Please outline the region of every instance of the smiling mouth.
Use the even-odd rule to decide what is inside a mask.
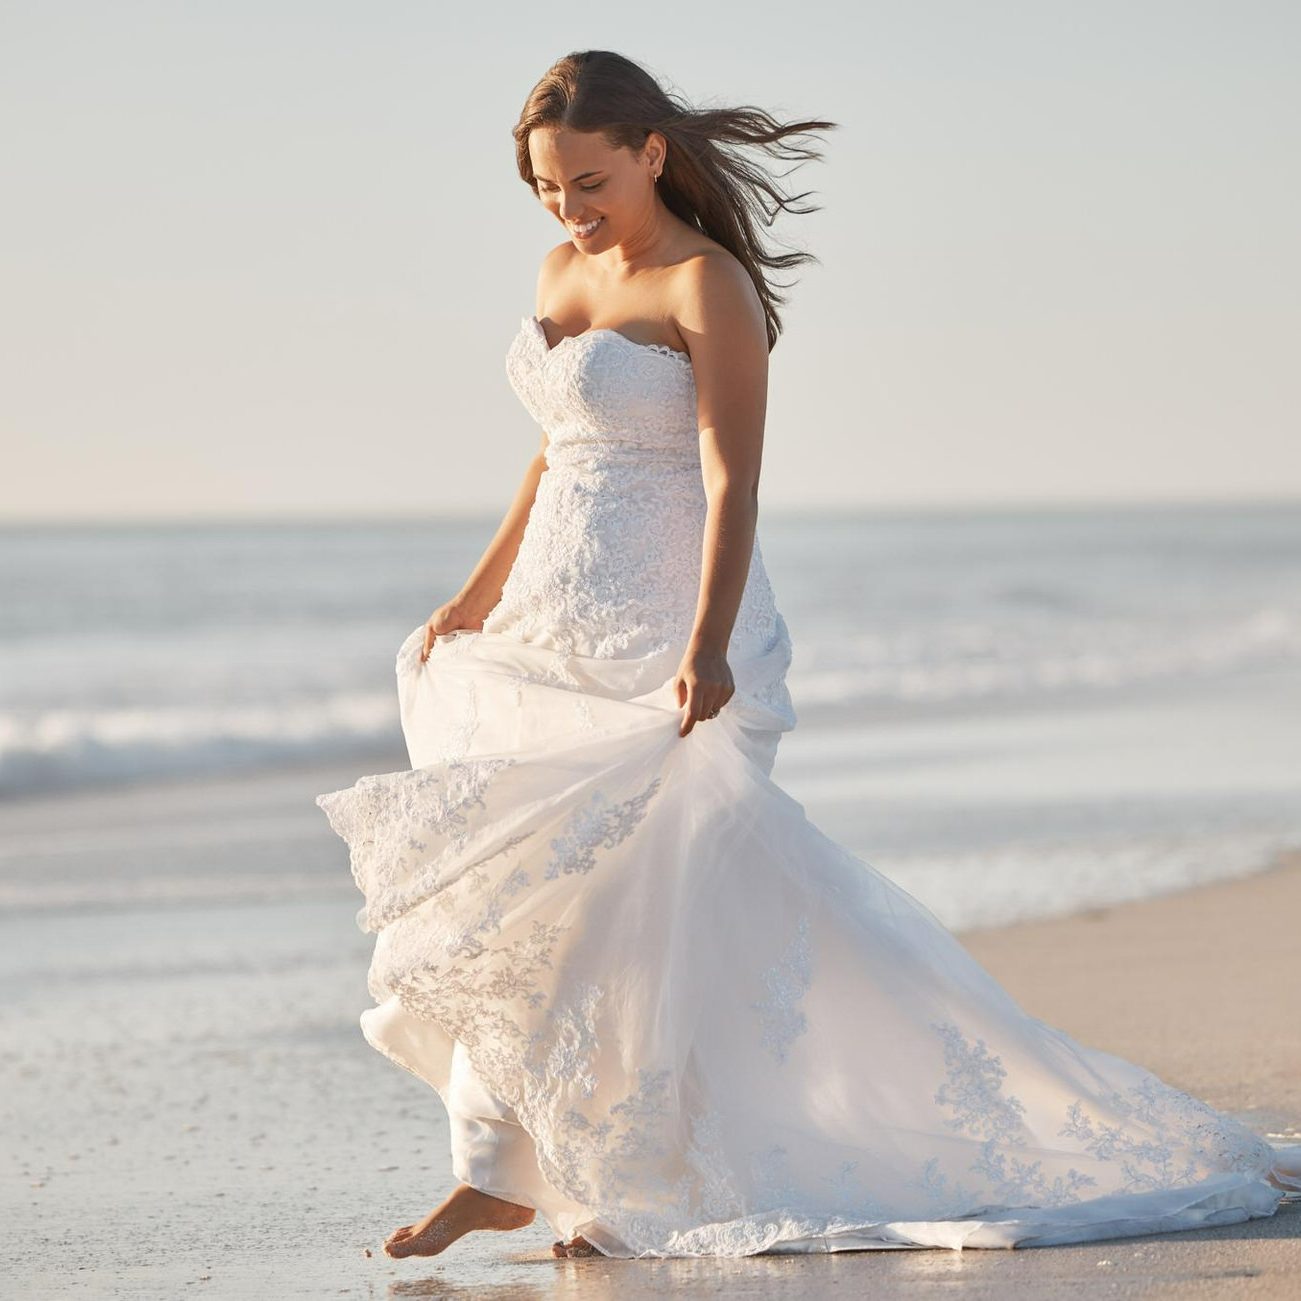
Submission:
[[[589,238],[604,221],[604,216],[592,222],[581,225],[571,225],[570,228],[573,234],[580,238]]]

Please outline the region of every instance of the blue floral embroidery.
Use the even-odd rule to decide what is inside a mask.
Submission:
[[[1074,1168],[1050,1181],[1042,1171],[1042,1161],[1025,1162],[1005,1149],[1010,1146],[1025,1146],[1024,1105],[1016,1096],[1001,1094],[1007,1072],[998,1056],[990,1053],[982,1038],[972,1045],[953,1023],[936,1023],[932,1026],[943,1039],[946,1079],[934,1096],[936,1102],[953,1110],[955,1115],[945,1121],[949,1127],[986,1140],[970,1169],[984,1178],[995,1201],[1002,1206],[1054,1206],[1079,1201],[1083,1189],[1096,1185],[1096,1179]],[[946,1194],[945,1177],[929,1162],[922,1184],[929,1197]]]
[[[1001,1097],[1001,1089],[1006,1073],[1000,1059],[989,1052],[983,1040],[978,1038],[972,1047],[958,1028],[950,1023],[937,1023],[932,1026],[944,1041],[944,1058],[948,1078],[933,1096],[938,1105],[952,1108],[955,1114],[945,1122],[951,1128],[982,1137],[1007,1140],[1021,1129],[1024,1106],[1015,1096]]]
[[[768,998],[750,1005],[761,1014],[764,1043],[778,1062],[784,1062],[794,1040],[807,1030],[807,1018],[798,1005],[811,984],[810,926],[809,919],[806,915],[798,923],[795,936],[775,964],[764,971],[763,980]]]
[[[795,1203],[799,1198],[799,1192],[791,1176],[788,1150],[780,1145],[775,1145],[752,1156],[751,1164],[759,1203],[757,1210],[772,1210]]]
[[[570,817],[561,836],[551,842],[553,855],[545,871],[546,880],[556,879],[562,874],[590,872],[596,865],[596,849],[601,846],[613,848],[628,836],[644,816],[649,803],[661,784],[658,776],[639,794],[621,803],[611,804],[602,791],[595,791],[585,806],[575,811]]]
[[[1269,1168],[1273,1160],[1271,1146],[1243,1126],[1204,1103],[1148,1074],[1123,1092],[1112,1091],[1100,1099],[1101,1105],[1130,1127],[1106,1123],[1088,1115],[1081,1099],[1071,1103],[1060,1135],[1077,1139],[1089,1153],[1101,1160],[1119,1160],[1127,1191],[1159,1190],[1197,1181],[1210,1171],[1258,1172]],[[1153,1137],[1144,1138],[1135,1133],[1135,1126],[1153,1129]],[[1177,1154],[1182,1148],[1189,1156],[1180,1164]]]
[[[1072,1100],[1057,1136],[1075,1140],[1082,1151],[1099,1162],[1118,1162],[1125,1192],[1160,1190],[1198,1182],[1216,1171],[1260,1172],[1271,1166],[1272,1148],[1233,1119],[1148,1074],[1125,1090],[1103,1093],[1092,1105],[1111,1119],[1090,1115],[1084,1099]],[[947,1077],[934,1099],[956,1113],[945,1123],[964,1133],[986,1140],[970,1169],[981,1176],[1000,1205],[1049,1207],[1079,1201],[1083,1190],[1097,1186],[1097,1179],[1074,1168],[1051,1180],[1043,1173],[1041,1160],[1025,1162],[1007,1148],[1029,1146],[1023,1119],[1026,1110],[1019,1098],[1001,1093],[1007,1070],[979,1038],[973,1046],[953,1023],[935,1023],[933,1027],[943,1040]],[[926,1170],[922,1185],[932,1197],[949,1192],[935,1162]]]

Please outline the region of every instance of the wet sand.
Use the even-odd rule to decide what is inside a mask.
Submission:
[[[372,939],[354,926],[359,897],[339,867],[335,838],[317,820],[311,796],[351,780],[352,766],[279,775],[259,834],[233,784],[187,806],[151,795],[107,796],[89,805],[80,829],[71,803],[0,809],[0,838],[36,846],[56,814],[64,848],[37,861],[27,849],[9,859],[0,878],[62,872],[80,904],[0,915],[0,1058],[1,1220],[9,1231],[0,1289],[11,1297],[602,1297],[952,1294],[981,1298],[1294,1296],[1301,1271],[1301,1205],[1246,1224],[1157,1237],[1007,1252],[905,1251],[701,1261],[554,1261],[545,1227],[468,1237],[437,1260],[390,1261],[379,1248],[388,1231],[421,1215],[450,1187],[445,1116],[436,1094],[366,1046],[357,1027]],[[970,933],[963,940],[1029,1010],[1087,1042],[1133,1059],[1281,1141],[1301,1139],[1301,1029],[1289,969],[1301,907],[1301,854],[1252,877],[1063,919]],[[170,881],[182,859],[231,855],[221,826],[244,826],[226,896],[136,898],[114,886],[99,896],[90,887],[125,855],[149,854]],[[315,863],[321,879],[291,900],[268,888]]]

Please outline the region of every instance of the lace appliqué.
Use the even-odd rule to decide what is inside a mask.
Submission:
[[[467,868],[462,875],[463,884],[485,896],[479,914],[451,932],[445,942],[443,951],[452,956],[478,958],[486,947],[481,937],[500,932],[503,919],[511,898],[526,888],[530,882],[530,874],[519,864],[506,873],[495,886],[491,884],[491,879],[481,863]],[[523,833],[508,840],[491,858],[508,853],[531,839],[533,833]]]
[[[955,1115],[945,1122],[951,1128],[981,1137],[1007,1141],[1021,1129],[1024,1107],[1018,1098],[1002,1097],[1001,1090],[1006,1074],[1000,1059],[989,1052],[983,1040],[979,1039],[972,1046],[958,1028],[949,1022],[932,1026],[944,1041],[944,1056],[947,1078],[933,1097],[939,1105],[951,1108]]]
[[[791,1175],[788,1150],[782,1145],[774,1145],[752,1156],[751,1162],[752,1173],[759,1204],[763,1208],[777,1208],[794,1204],[799,1200],[800,1192]]]
[[[1267,1143],[1230,1118],[1149,1074],[1123,1092],[1110,1092],[1102,1099],[1107,1109],[1124,1120],[1128,1128],[1089,1117],[1082,1099],[1072,1103],[1059,1135],[1074,1138],[1099,1160],[1118,1161],[1125,1178],[1124,1191],[1162,1190],[1195,1181],[1213,1170],[1231,1170],[1238,1173],[1259,1173],[1272,1165],[1273,1153]],[[1135,1126],[1150,1128],[1155,1136],[1147,1140],[1134,1133]]]
[[[713,1222],[733,1220],[745,1213],[745,1202],[736,1186],[733,1170],[724,1150],[722,1120],[716,1109],[692,1116],[690,1141],[686,1153],[686,1163],[696,1174],[695,1203],[706,1218]]]
[[[603,993],[596,985],[584,984],[578,989],[569,1005],[559,1012],[549,1015],[547,1033],[538,1037],[545,1045],[545,1056],[537,1065],[543,1086],[548,1079],[564,1079],[571,1082],[584,1098],[592,1098],[598,1086],[595,1065],[599,1044],[596,1026],[597,1014]]]
[[[778,1062],[784,1062],[794,1040],[807,1030],[807,1019],[799,1004],[811,984],[810,924],[806,915],[799,921],[795,936],[779,959],[763,973],[763,982],[767,991],[767,998],[751,1005],[760,1014],[765,1044]]]
[[[465,682],[465,688],[460,715],[448,720],[443,731],[444,742],[435,758],[444,762],[463,758],[468,754],[479,725],[478,685],[472,678]]]
[[[516,762],[508,757],[452,760],[437,767],[362,777],[351,788],[318,796],[315,802],[325,813],[334,831],[349,843],[351,874],[368,902],[363,914],[367,930],[378,930],[430,896],[436,886],[442,861],[464,849],[469,835],[468,811],[474,807],[485,808],[484,797],[496,775]]]
[[[1101,1095],[1093,1105],[1123,1120],[1123,1126],[1091,1117],[1085,1099],[1072,1100],[1056,1137],[1074,1138],[1082,1152],[1100,1162],[1118,1162],[1117,1178],[1107,1191],[1141,1192],[1189,1185],[1222,1170],[1257,1174],[1269,1169],[1273,1158],[1270,1146],[1235,1121],[1146,1073],[1135,1086]],[[1007,1073],[999,1057],[991,1054],[980,1038],[972,1045],[953,1023],[936,1023],[933,1027],[943,1040],[947,1078],[935,1095],[936,1102],[955,1113],[946,1123],[962,1132],[986,1140],[971,1170],[982,1177],[997,1204],[1005,1206],[1056,1206],[1079,1201],[1085,1190],[1098,1188],[1098,1179],[1073,1167],[1051,1179],[1044,1173],[1042,1160],[1024,1161],[1008,1148],[1031,1146],[1031,1137],[1024,1130],[1025,1107],[1019,1098],[1001,1092]],[[935,1196],[946,1192],[944,1177],[934,1165],[924,1176],[923,1185]]]
[[[552,880],[563,874],[590,872],[596,865],[596,850],[600,847],[612,849],[629,835],[644,816],[649,803],[660,786],[660,778],[655,778],[638,794],[620,803],[611,804],[602,791],[594,791],[587,803],[571,815],[561,836],[551,841],[553,853],[545,872],[545,878]]]

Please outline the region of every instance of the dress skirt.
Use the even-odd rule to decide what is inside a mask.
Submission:
[[[773,635],[728,652],[737,691],[719,715],[683,736],[672,681],[684,647],[670,642],[624,658],[588,656],[489,629],[440,636],[424,664],[418,627],[397,654],[399,700],[412,769],[367,777],[317,800],[350,849],[352,871],[365,900],[358,924],[376,937],[362,1030],[370,1044],[435,1088],[448,1110],[455,1178],[502,1199],[535,1208],[561,1239],[581,1234],[609,1256],[688,1256],[923,1247],[1012,1247],[1135,1235],[1271,1215],[1287,1189],[1301,1190],[1301,1145],[1276,1146],[1134,1064],[1087,1046],[1025,1012],[920,902],[819,830],[770,776],[779,738],[795,724],[784,682],[791,646],[779,615]]]

